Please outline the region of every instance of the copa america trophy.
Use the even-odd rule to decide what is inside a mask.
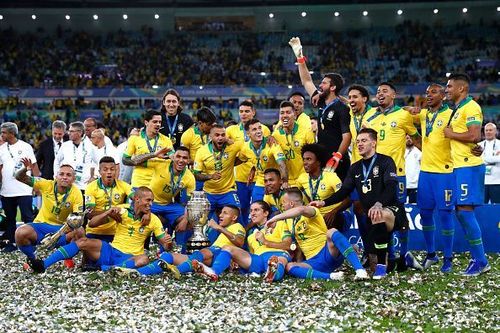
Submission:
[[[49,234],[41,240],[41,247],[50,250],[56,247],[57,243],[61,236],[82,226],[84,221],[84,214],[71,214],[67,217],[66,221],[56,233]]]
[[[187,254],[190,254],[197,250],[210,246],[210,242],[206,235],[203,232],[203,226],[207,223],[210,210],[210,203],[206,197],[205,192],[201,191],[193,191],[192,195],[187,204],[187,218],[189,223],[193,225],[193,235],[187,240],[186,247]]]

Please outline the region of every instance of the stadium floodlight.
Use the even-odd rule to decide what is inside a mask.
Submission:
[[[340,14],[337,10],[336,12],[335,10],[334,15],[336,17],[340,16]]]
[[[0,15],[0,20],[3,20],[4,17],[2,16],[4,15]]]
[[[435,14],[438,14],[439,10],[439,8],[438,10],[437,8],[433,10],[434,15]]]
[[[269,13],[269,18],[272,18],[270,19],[274,18],[274,13]]]
[[[403,10],[399,9],[397,12],[397,15],[402,15],[403,14]]]
[[[289,88],[287,89],[292,89],[294,87],[291,85],[286,86]]]
[[[448,72],[446,73],[446,77],[448,77],[452,74],[449,72]]]
[[[500,7],[497,7],[497,12],[500,12]]]
[[[158,89],[159,87],[159,86],[155,84],[153,85],[152,86],[153,89]]]
[[[468,10],[465,6],[462,10],[463,13],[467,13]]]
[[[309,71],[309,74],[312,74],[310,75],[314,74],[314,71]]]
[[[266,76],[266,72],[260,72],[261,77],[262,76]]]
[[[70,18],[70,15],[65,15],[65,19],[68,20],[70,20],[71,16]]]
[[[34,20],[38,19],[36,18],[38,17],[34,14],[30,17]]]
[[[199,88],[201,91],[203,89],[203,85],[200,85]]]
[[[122,14],[123,20],[127,20],[128,19],[128,15],[127,14],[123,14],[123,16]]]
[[[304,17],[308,16],[307,15],[307,13],[303,11],[302,13],[301,11],[301,16]]]
[[[366,11],[363,11],[362,15],[363,13],[363,16],[367,16],[368,15],[368,11],[364,10]]]
[[[98,18],[99,18],[97,14],[94,14],[93,17],[94,20],[98,20]]]
[[[154,17],[157,21],[158,20],[160,16],[158,15],[160,14],[155,14]]]

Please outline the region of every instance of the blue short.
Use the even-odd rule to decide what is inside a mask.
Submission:
[[[204,183],[204,181],[198,181],[197,179],[196,184],[195,190],[198,191],[203,191]]]
[[[86,236],[86,238],[93,239],[98,239],[105,242],[110,243],[113,241],[114,237],[114,235],[103,235],[99,234],[87,233]]]
[[[250,186],[243,182],[236,182],[237,190],[237,195],[239,199],[242,210],[248,209],[250,205],[250,202],[252,195],[253,188],[255,183],[251,183]]]
[[[407,196],[406,181],[406,176],[397,176],[398,180],[397,197],[400,202],[404,204],[405,203],[406,203]]]
[[[485,171],[486,169],[484,164],[471,167],[465,167],[455,168],[453,173],[455,177],[454,200],[455,205],[465,205],[478,206],[484,204],[484,183]]]
[[[121,266],[124,262],[133,257],[133,255],[124,253],[113,247],[107,242],[101,241],[101,247],[100,256],[96,263],[98,266],[107,265],[112,265]]]
[[[326,241],[325,244],[321,251],[313,257],[309,259],[304,261],[304,263],[308,264],[315,270],[327,273],[333,272],[341,266],[345,258],[339,253],[338,257],[333,257],[328,249]]]
[[[178,203],[164,204],[153,203],[151,207],[151,212],[164,218],[165,220],[166,226],[163,226],[171,231],[173,231],[177,220],[184,215],[185,211],[185,207]],[[170,235],[172,232],[169,232]]]
[[[351,201],[358,201],[360,200],[359,195],[359,194],[355,188],[351,193],[350,196]]]
[[[26,224],[30,226],[35,230],[35,231],[37,235],[36,244],[40,244],[41,240],[49,234],[53,234],[59,231],[59,229],[63,226],[61,225],[56,225],[40,222],[33,222],[31,223]],[[66,235],[61,235],[60,239],[58,241],[57,246],[62,246],[67,244],[66,239]]]
[[[233,205],[231,206],[241,207],[239,199],[235,191],[231,191],[223,194],[214,194],[206,193],[206,194],[211,206],[210,211],[209,218],[213,218],[217,222],[219,217],[215,216],[215,211],[222,208],[227,205]],[[220,233],[211,228],[209,228],[207,233],[207,237],[208,237],[211,243],[215,242]],[[248,221],[244,221],[240,213],[239,221],[244,227]]]
[[[263,198],[265,194],[265,187],[255,185],[252,191],[251,202],[260,201],[258,200],[263,200]]]
[[[251,258],[251,266],[247,269],[241,269],[241,273],[254,273],[261,274],[267,271],[267,264],[269,260],[272,256],[285,257],[288,261],[292,261],[288,253],[281,251],[273,251],[271,252],[266,252],[260,255],[250,254]]]
[[[419,175],[417,197],[417,202],[420,209],[432,209],[436,208],[439,210],[453,210],[453,200],[454,178],[453,173],[436,173],[421,171]]]

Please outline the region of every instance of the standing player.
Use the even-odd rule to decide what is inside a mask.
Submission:
[[[162,101],[161,114],[161,126],[160,133],[168,137],[171,141],[175,149],[180,146],[182,134],[186,131],[193,125],[193,121],[189,115],[182,113],[181,99],[179,93],[173,89],[168,89],[164,94]]]
[[[480,227],[474,213],[474,207],[484,203],[484,186],[485,166],[482,158],[472,154],[472,149],[481,138],[481,127],[483,118],[481,108],[468,94],[469,90],[470,80],[466,74],[451,74],[449,78],[445,91],[447,99],[455,104],[451,116],[444,131],[444,136],[450,139],[452,156],[454,168],[455,186],[454,193],[457,217],[466,235],[469,244],[472,259],[463,274],[467,276],[476,276],[491,269],[487,259],[485,255]]]
[[[319,95],[318,109],[318,118],[319,122],[318,133],[318,143],[324,145],[328,150],[328,155],[332,155],[333,168],[336,172],[341,180],[345,177],[350,165],[349,157],[347,153],[351,140],[351,135],[349,127],[350,120],[349,109],[338,97],[344,85],[344,79],[339,73],[331,73],[325,74],[318,90],[313,82],[306,64],[306,57],[303,55],[301,42],[297,36],[288,41],[293,50],[297,60],[301,82],[308,94],[312,97]]]
[[[418,184],[417,200],[420,211],[422,228],[427,250],[427,255],[422,265],[425,270],[439,260],[435,250],[435,223],[433,217],[434,208],[438,210],[442,233],[444,258],[441,270],[444,274],[450,272],[452,267],[454,224],[451,214],[452,208],[452,195],[454,186],[453,169],[453,164],[451,155],[450,140],[444,136],[444,129],[450,117],[452,111],[443,101],[445,96],[444,89],[441,85],[433,83],[429,85],[426,91],[427,108],[421,110],[415,119],[421,125],[422,137],[422,152],[421,169]]]
[[[288,176],[284,153],[279,145],[270,145],[267,138],[263,136],[263,126],[258,119],[254,118],[245,123],[244,129],[251,140],[243,145],[237,158],[244,163],[249,162],[252,166],[250,172],[250,180],[256,183],[252,191],[251,202],[262,200],[264,196],[264,171],[269,167],[273,167],[278,166],[282,177],[283,182],[282,186],[287,187]],[[247,219],[247,216],[242,217]]]
[[[246,219],[248,216],[248,211],[250,204],[254,183],[250,173],[252,165],[250,160],[235,167],[235,179],[237,188],[237,192],[241,206],[241,215]],[[256,111],[253,102],[245,100],[239,105],[239,113],[240,121],[237,125],[232,125],[227,128],[227,137],[234,142],[249,142],[250,138],[245,128],[246,123],[255,117]],[[263,128],[263,137],[269,137],[271,133],[265,125]]]
[[[161,113],[153,110],[149,110],[145,112],[144,118],[145,128],[141,130],[139,135],[134,135],[129,137],[126,151],[123,156],[122,160],[124,165],[134,166],[131,186],[135,188],[142,186],[149,186],[154,169],[155,163],[159,163],[160,159],[164,159],[173,152],[173,148],[171,140],[167,137],[159,132],[161,124]]]
[[[296,186],[297,179],[304,171],[301,151],[302,147],[306,144],[314,143],[313,133],[302,128],[300,126],[295,120],[295,116],[293,104],[288,101],[282,101],[280,105],[279,118],[283,126],[276,128],[272,135],[276,142],[281,148],[285,156],[285,162],[288,172],[288,186]]]

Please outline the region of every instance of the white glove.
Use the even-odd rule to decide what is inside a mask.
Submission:
[[[302,47],[301,42],[299,37],[292,37],[289,42],[290,47],[291,46],[296,58],[302,58],[303,56],[302,51]]]

